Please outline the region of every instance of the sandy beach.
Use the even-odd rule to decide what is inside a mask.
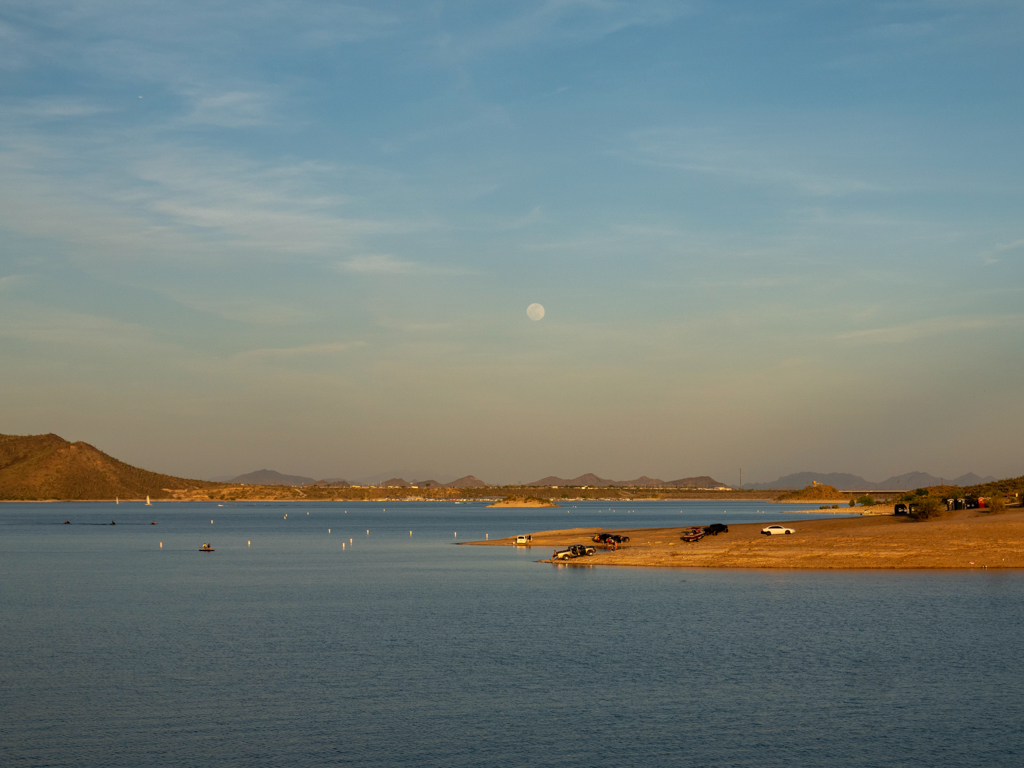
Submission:
[[[935,569],[1024,568],[1024,509],[1016,508],[996,515],[972,510],[947,513],[938,519],[918,522],[895,516],[868,516],[784,522],[797,532],[787,535],[765,536],[759,530],[773,522],[767,515],[763,523],[729,525],[729,532],[690,543],[679,540],[682,528],[626,529],[582,528],[532,533],[532,548],[543,556],[538,562],[549,562],[553,550],[577,543],[598,546],[598,554],[565,562],[571,566],[625,566],[726,568],[829,569]],[[593,534],[605,531],[628,535],[631,541],[614,550],[592,543]],[[470,543],[492,546],[513,545],[514,538]]]

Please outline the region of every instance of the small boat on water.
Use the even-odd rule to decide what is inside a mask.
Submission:
[[[147,494],[146,501],[146,505],[148,506],[152,506],[150,499],[150,498]]]
[[[209,543],[204,543],[202,547],[201,547],[199,551],[206,552],[211,552],[215,551]]]

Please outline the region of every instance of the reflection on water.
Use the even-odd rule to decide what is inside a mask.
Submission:
[[[635,502],[627,509],[594,502],[556,510],[485,510],[480,504],[375,504],[297,504],[3,505],[0,518],[0,764],[33,766],[320,765],[794,766],[1011,765],[1020,761],[1023,578],[1016,573],[726,571],[555,568],[532,562],[548,554],[523,547],[456,547],[452,542],[598,524],[607,528],[807,519],[762,503]],[[197,551],[207,541],[217,552]]]

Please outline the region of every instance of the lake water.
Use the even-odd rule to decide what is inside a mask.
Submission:
[[[802,766],[1010,766],[1024,764],[1024,574],[1016,572],[819,572],[557,567],[533,563],[550,549],[452,546],[454,542],[546,529],[598,525],[608,528],[788,520],[795,529],[809,516],[775,504],[720,502],[636,502],[628,508],[592,501],[557,510],[487,510],[479,503],[154,504],[0,504],[0,765],[7,766]],[[208,541],[215,553],[196,551]]]

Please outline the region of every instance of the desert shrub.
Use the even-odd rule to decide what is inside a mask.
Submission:
[[[834,504],[833,506],[832,504],[832,509],[839,509],[839,505],[838,504]]]
[[[849,502],[849,506],[851,507],[855,507],[856,505],[856,501],[855,499],[851,499]]]
[[[855,500],[863,506],[872,506],[876,503],[872,496],[868,495],[864,495]]]
[[[942,507],[939,498],[928,496],[918,497],[914,504],[914,510],[909,517],[915,520],[925,520],[936,517],[940,514]]]
[[[1006,499],[1001,495],[995,495],[987,500],[989,509],[990,512],[995,513],[1004,512],[1006,509]]]
[[[919,488],[914,491],[915,496],[927,496],[928,494],[928,490],[924,488]]]

